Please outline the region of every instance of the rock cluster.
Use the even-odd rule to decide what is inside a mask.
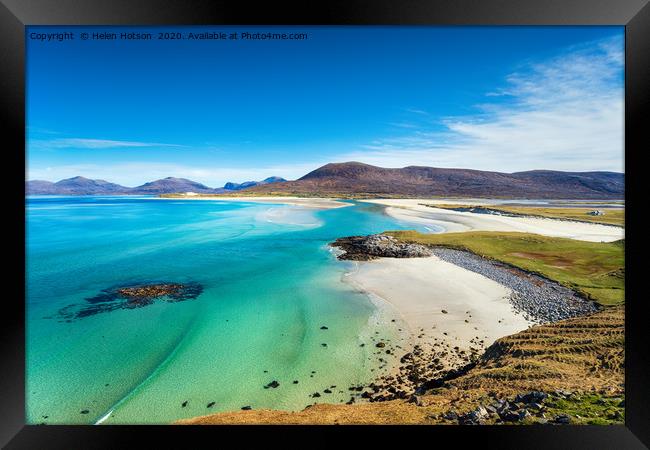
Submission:
[[[499,399],[495,398],[490,404],[481,404],[476,408],[464,414],[459,414],[454,411],[448,411],[442,414],[441,418],[452,421],[456,421],[461,425],[479,425],[489,423],[514,423],[523,421],[530,418],[535,417],[535,422],[547,423],[544,411],[546,407],[541,403],[549,396],[545,392],[533,391],[532,392],[517,395],[514,399],[509,400],[504,398]],[[556,423],[564,423],[566,422],[553,420]]]
[[[480,274],[509,288],[513,291],[510,297],[510,302],[516,310],[524,314],[527,319],[539,323],[548,323],[593,313],[599,310],[598,305],[577,295],[574,291],[547,279],[501,263],[481,257],[470,252],[440,247],[431,248],[432,254],[443,260]]]
[[[139,300],[148,300],[160,297],[166,296],[172,299],[176,300],[182,297],[184,286],[178,283],[162,283],[158,284],[153,284],[136,286],[119,288],[116,291],[118,295],[127,299],[132,302],[135,302]]]
[[[624,419],[620,398],[607,396],[594,402],[593,395],[556,390],[548,392],[534,391],[519,394],[512,398],[499,397],[495,392],[489,393],[487,398],[483,397],[475,408],[461,415],[453,409],[431,418],[437,418],[444,422],[450,422],[465,425],[503,424],[512,424],[516,423],[557,425],[577,423],[592,423],[595,419],[597,423],[606,423],[610,421],[621,424]],[[586,402],[588,406],[583,410],[587,416],[581,417],[574,408],[581,408],[581,404]],[[569,410],[570,414],[564,412],[566,400],[570,403]]]
[[[479,344],[468,351],[462,350],[457,347],[453,348],[448,344],[442,341],[437,341],[430,345],[415,344],[410,352],[403,354],[400,346],[390,342],[380,342],[375,345],[378,350],[373,353],[383,365],[379,367],[386,367],[387,361],[383,358],[395,358],[402,352],[399,362],[394,371],[378,377],[372,382],[366,385],[349,386],[351,396],[348,404],[354,403],[358,397],[373,402],[380,402],[398,399],[407,399],[418,406],[422,405],[420,395],[436,385],[431,380],[444,380],[458,376],[459,371],[463,371],[476,360],[483,349]]]
[[[345,252],[337,257],[341,260],[356,260],[365,261],[375,259],[381,257],[404,258],[425,257],[431,256],[432,252],[428,247],[419,244],[405,243],[399,241],[395,238],[387,235],[377,234],[378,235],[358,236],[353,236],[341,238],[330,244],[332,247],[336,247],[341,249]]]

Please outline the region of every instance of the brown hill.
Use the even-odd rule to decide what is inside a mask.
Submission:
[[[505,173],[464,169],[452,169],[416,166],[400,168],[383,168],[357,162],[345,163],[330,163],[311,172],[297,180],[252,187],[245,190],[245,194],[256,195],[355,196],[372,197],[400,197],[441,196],[526,198],[565,198],[597,199],[624,198],[624,174],[611,172],[566,172],[542,170],[512,173]]]

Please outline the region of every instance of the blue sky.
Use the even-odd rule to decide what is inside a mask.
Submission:
[[[214,186],[277,175],[293,180],[325,163],[354,160],[387,167],[422,165],[504,171],[508,172],[534,169],[623,171],[623,27],[217,27],[204,28],[30,27],[27,32],[149,31],[155,35],[152,41],[85,41],[43,42],[27,39],[27,178],[55,181],[77,175],[100,178],[130,186],[168,176],[185,177]],[[157,31],[207,31],[268,31],[308,32],[307,40],[263,41],[157,41]]]

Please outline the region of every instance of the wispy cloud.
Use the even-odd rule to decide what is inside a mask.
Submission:
[[[444,117],[437,124],[443,126],[443,132],[430,128],[382,138],[363,146],[357,151],[341,155],[340,160],[358,160],[387,167],[401,167],[407,165],[427,165],[443,167],[457,167],[504,171],[514,171],[541,168],[564,170],[623,170],[624,121],[623,70],[624,61],[622,36],[574,47],[545,61],[533,61],[525,64],[505,78],[503,86],[486,94],[486,103],[476,106],[475,114],[459,117]],[[425,111],[411,110],[414,115],[421,115]]]
[[[57,139],[33,139],[28,140],[29,147],[35,149],[61,149],[65,148],[92,149],[136,148],[143,147],[181,147],[181,145],[146,142],[116,140],[98,139],[84,138],[61,138]]]
[[[415,129],[419,128],[419,125],[415,123],[407,122],[390,122],[389,125],[399,128]]]
[[[428,112],[420,109],[414,108],[406,108],[405,111],[415,114],[423,115],[428,116],[429,114]]]

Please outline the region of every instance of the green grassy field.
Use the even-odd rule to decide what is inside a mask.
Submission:
[[[608,243],[599,243],[513,232],[474,232],[431,234],[423,234],[413,231],[394,231],[387,233],[403,241],[431,245],[437,245],[466,250],[482,256],[504,262],[531,272],[534,272],[575,290],[604,306],[624,304],[624,240]]]

